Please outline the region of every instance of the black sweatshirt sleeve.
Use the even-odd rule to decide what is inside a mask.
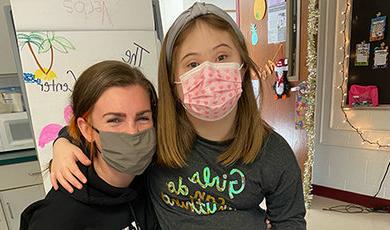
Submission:
[[[137,191],[138,195],[137,199],[132,202],[134,207],[137,220],[141,226],[141,229],[150,230],[159,230],[161,229],[159,224],[157,218],[147,187],[147,178],[148,172],[150,169],[149,167],[144,174],[135,177],[133,181],[130,186]]]
[[[279,135],[275,134],[273,139],[269,140],[263,153],[264,155],[262,179],[265,190],[265,194],[267,209],[267,218],[271,221],[273,230],[277,230],[281,229],[286,230],[302,230],[306,229],[305,212],[303,193],[303,189],[300,169],[294,154],[287,142]]]
[[[85,142],[83,142],[84,139],[79,143],[78,144],[74,142],[68,131],[68,126],[65,126],[59,131],[58,136],[54,141],[53,144],[54,145],[56,141],[60,138],[64,138],[68,140],[70,142],[78,147],[88,156],[88,149]]]
[[[69,134],[68,131],[68,126],[65,126],[59,131],[58,136],[54,141],[53,144],[54,145],[56,141],[60,138],[64,138],[70,141],[72,140],[72,139]]]
[[[41,200],[35,202],[29,206],[22,212],[20,220],[20,230],[66,230],[71,229],[78,230],[85,229],[83,225],[79,224],[78,225],[79,221],[77,221],[81,215],[75,214],[71,215],[67,208],[71,207],[74,201],[68,195],[60,191],[56,191],[50,190],[45,199]],[[64,203],[67,204],[72,204],[70,205],[63,205]]]

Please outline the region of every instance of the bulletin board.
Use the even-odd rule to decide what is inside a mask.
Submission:
[[[379,104],[390,104],[390,71],[389,54],[387,57],[386,65],[375,66],[376,61],[375,60],[375,49],[381,46],[382,42],[387,46],[390,47],[390,35],[389,31],[390,27],[389,23],[390,11],[390,5],[387,1],[379,0],[353,0],[352,9],[350,47],[350,55],[348,75],[348,93],[351,85],[355,84],[367,86],[368,85],[374,85],[378,87],[379,97]],[[384,38],[377,41],[370,41],[371,27],[373,17],[376,18],[379,11],[381,16],[386,16],[385,25]],[[366,46],[369,51],[367,62],[357,63],[358,57],[359,52],[356,46],[363,43],[369,44],[369,48]]]
[[[240,28],[246,39],[248,48],[251,56],[258,66],[263,67],[267,64],[269,59],[270,61],[277,62],[279,58],[284,58],[286,54],[285,50],[286,46],[286,42],[282,41],[278,43],[269,41],[268,30],[269,23],[268,22],[268,6],[274,6],[270,2],[285,2],[283,1],[260,1],[256,0],[254,1],[239,1],[240,17],[239,24],[240,22]]]
[[[297,85],[299,80],[303,80],[304,73],[300,73],[300,62],[305,63],[305,60],[300,58],[307,50],[301,50],[301,22],[300,18],[301,14],[301,0],[263,0],[241,1],[237,0],[239,6],[240,28],[244,35],[247,41],[247,45],[251,56],[258,66],[263,67],[267,65],[269,60],[275,63],[282,58],[287,58],[289,62],[288,73],[288,79],[292,85]]]

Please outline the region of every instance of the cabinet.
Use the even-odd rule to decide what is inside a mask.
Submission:
[[[3,230],[8,229],[6,220],[5,216],[1,203],[0,204],[0,230]]]
[[[18,230],[20,222],[20,216],[24,209],[30,204],[34,202],[43,198],[44,194],[43,184],[37,185],[31,186],[15,189],[8,190],[0,193],[0,198],[1,202],[5,215],[9,230]]]
[[[0,178],[2,178],[0,182],[0,230],[19,230],[20,216],[23,210],[30,204],[40,199],[44,198],[45,194],[42,181],[39,164],[37,161],[0,166]]]

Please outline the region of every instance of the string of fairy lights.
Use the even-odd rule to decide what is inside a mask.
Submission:
[[[342,26],[342,30],[340,32],[343,36],[343,45],[339,49],[343,52],[343,56],[342,60],[338,63],[341,68],[339,72],[341,73],[342,79],[341,83],[337,88],[341,91],[341,95],[342,99],[340,104],[340,108],[343,114],[344,118],[344,123],[346,123],[358,134],[362,141],[362,144],[368,144],[377,148],[377,149],[386,148],[390,148],[390,144],[385,144],[380,142],[380,140],[374,140],[367,138],[363,130],[356,125],[352,123],[348,117],[348,115],[344,108],[345,100],[347,96],[347,92],[346,87],[348,80],[348,71],[349,53],[348,48],[350,44],[350,41],[347,35],[347,31],[348,25],[347,21],[350,14],[352,5],[351,0],[345,0],[346,4],[345,5],[344,11],[341,12],[343,17],[341,22]]]

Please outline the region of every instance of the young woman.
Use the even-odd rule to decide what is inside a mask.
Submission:
[[[148,176],[149,190],[156,213],[162,229],[266,229],[265,219],[271,220],[273,229],[306,229],[305,212],[300,170],[293,152],[285,140],[268,126],[261,118],[251,83],[251,74],[260,79],[256,65],[249,56],[244,37],[236,24],[223,10],[210,4],[197,3],[181,14],[167,33],[162,46],[159,67],[159,90],[157,139],[158,139],[156,164],[153,164]],[[56,186],[56,179],[70,187],[67,181],[76,186],[82,186],[76,178],[83,181],[74,165],[75,158],[84,161],[78,154],[67,153],[79,151],[62,139],[55,148],[52,183]],[[260,209],[259,205],[265,197],[267,207],[266,211]]]
[[[119,229],[159,229],[156,218],[145,188],[145,179],[141,175],[148,166],[152,159],[156,148],[156,140],[153,115],[156,105],[156,96],[152,85],[139,70],[117,61],[105,61],[94,65],[83,72],[76,82],[72,96],[73,117],[69,125],[68,131],[75,144],[83,146],[83,150],[92,163],[89,167],[79,164],[82,174],[89,180],[82,188],[71,194],[62,189],[56,191],[52,189],[48,194],[45,199],[32,204],[21,215],[21,229],[37,230],[62,229]]]

